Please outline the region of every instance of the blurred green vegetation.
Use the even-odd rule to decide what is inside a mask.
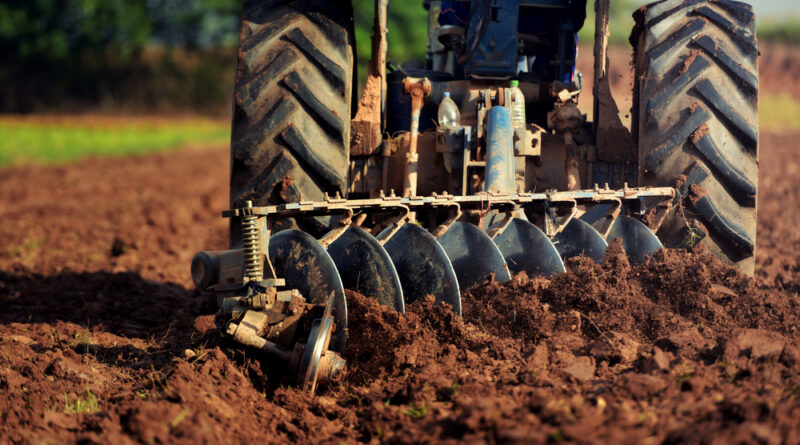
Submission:
[[[230,139],[230,127],[228,122],[203,118],[187,119],[152,119],[142,120],[123,118],[100,118],[99,124],[96,118],[73,118],[63,121],[49,121],[45,119],[24,119],[6,116],[0,118],[0,167],[30,163],[63,163],[93,156],[120,156],[142,154],[172,149],[191,144],[224,144]]]
[[[150,112],[154,110],[226,115],[230,110],[242,0],[3,0],[0,4],[0,112],[39,112],[72,114],[76,111]],[[229,139],[229,122],[223,119],[138,119],[111,118],[100,126],[90,118],[77,118],[66,121],[0,116],[0,167],[30,162],[60,163],[90,156],[119,156],[165,150],[189,144],[225,144]],[[427,40],[427,13],[420,0],[391,0],[389,8],[389,62],[400,64],[409,60],[425,60]],[[760,125],[765,130],[800,129],[800,102],[788,95],[761,95]],[[353,0],[359,77],[362,85],[371,51],[373,0]],[[759,20],[759,41],[800,45],[800,17],[791,17]],[[632,14],[642,2],[635,0],[611,0],[610,43],[626,46],[633,23]],[[590,45],[594,38],[594,0],[588,0],[586,24],[578,35],[582,44]]]
[[[424,61],[427,47],[427,11],[423,8],[421,0],[390,0],[388,23],[388,61],[398,64],[411,60]],[[356,30],[359,85],[363,85],[371,52],[371,43],[373,11],[374,7],[373,0],[353,0]],[[610,43],[615,44],[627,44],[629,35],[633,25],[632,13],[640,6],[635,0],[611,0],[611,8]],[[588,0],[587,5],[587,18],[584,26],[579,35],[580,42],[594,42],[594,0]]]
[[[245,0],[3,0],[0,4],[0,112],[73,112],[77,110],[113,110],[117,111],[184,110],[222,115],[230,112],[240,13]],[[421,0],[391,0],[389,7],[389,60],[399,64],[409,60],[425,60],[427,16]],[[371,50],[373,0],[353,0],[359,77],[364,78]],[[800,17],[788,16],[782,19],[764,19],[759,22],[760,41],[800,44]],[[631,15],[641,4],[641,0],[611,0],[610,42],[625,46],[633,23]],[[579,34],[581,42],[590,45],[594,37],[594,0],[588,0],[586,24]]]
[[[387,58],[391,61],[399,64],[409,60],[415,59],[424,61],[426,52],[428,12],[423,8],[421,0],[395,0],[389,2],[388,33],[387,37],[389,46]],[[360,67],[365,66],[370,57],[371,51],[371,41],[374,6],[374,0],[353,0],[356,30],[357,52]]]
[[[134,106],[143,109],[170,107],[200,109],[219,107],[223,94],[229,96],[230,86],[221,87],[222,80],[231,83],[233,70],[241,0],[70,0],[4,0],[0,5],[0,111],[27,112],[58,109],[67,110],[105,106],[109,108]]]
[[[759,19],[757,31],[759,41],[764,42],[771,42],[792,45],[800,45],[800,17],[791,15],[781,19],[771,18]]]
[[[628,39],[634,24],[632,15],[641,5],[641,3],[633,0],[610,0],[609,45],[628,45]],[[587,17],[583,27],[579,33],[579,42],[591,45],[594,41],[595,25],[594,0],[587,0]]]

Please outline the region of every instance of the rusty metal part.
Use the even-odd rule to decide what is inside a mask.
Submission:
[[[510,224],[514,218],[514,211],[509,211],[504,214],[504,218],[492,227],[487,233],[490,238],[494,238],[499,235],[503,233]]]
[[[557,197],[549,201],[543,213],[543,230],[548,237],[552,238],[562,232],[569,223],[578,215],[579,211],[578,204],[576,200],[563,197]]]
[[[573,191],[581,189],[581,180],[580,176],[579,165],[577,157],[573,155],[568,155],[565,161],[565,172],[567,179],[567,190]]]
[[[568,179],[566,175],[565,166],[568,155],[573,154],[578,154],[577,158],[581,175],[583,188],[587,188],[588,184],[587,180],[589,167],[587,160],[580,156],[581,148],[570,147],[565,144],[563,135],[556,134],[548,131],[541,134],[541,151],[539,157],[530,157],[526,158],[525,190],[567,190]]]
[[[350,150],[352,157],[350,161],[349,193],[358,193],[373,196],[377,191],[388,187],[389,156],[392,154],[388,142],[382,139],[382,117],[386,99],[386,74],[385,70],[387,46],[386,36],[387,32],[387,16],[388,0],[375,0],[372,42],[372,52],[368,69],[368,76],[358,104],[357,112],[351,123],[351,131]],[[382,155],[380,160],[376,155]]]
[[[602,201],[610,205],[605,213],[602,217],[604,221],[595,225],[598,231],[605,238],[607,238],[614,222],[620,214],[622,207],[622,201],[618,198],[612,198]]]
[[[610,90],[608,78],[604,77],[600,80],[595,92],[595,99],[597,103],[597,112],[595,116],[596,146],[597,160],[609,162],[635,162],[637,158],[636,148],[630,131],[622,122],[619,116],[619,110]]]
[[[332,292],[325,307],[322,318],[315,320],[299,361],[297,372],[297,384],[304,390],[313,393],[318,383],[325,384],[341,373],[345,365],[344,359],[337,353],[329,349],[334,323],[332,312],[335,299]]]
[[[384,142],[382,151],[381,152],[382,159],[381,170],[381,186],[380,191],[389,190],[389,172],[391,160],[391,157],[396,148],[395,144],[393,140],[388,140]]]
[[[245,312],[243,318],[237,323],[232,322],[227,325],[226,329],[226,333],[236,341],[245,345],[257,348],[273,356],[282,361],[287,362],[291,361],[291,352],[268,340],[261,336],[266,326],[267,320],[267,315],[261,311],[250,310]]]
[[[585,121],[584,116],[578,108],[577,104],[571,97],[565,101],[560,101],[555,104],[554,108],[547,116],[547,121],[548,127],[557,133],[563,135],[565,140],[565,144],[569,146],[574,146],[574,136],[580,129]]]
[[[619,109],[610,89],[609,81],[608,40],[609,34],[608,30],[610,9],[609,0],[597,0],[595,3],[596,19],[594,56],[595,56],[594,72],[593,103],[593,117],[595,125],[595,135],[597,159],[601,161],[612,162],[635,162],[637,158],[636,148],[630,131],[622,122],[619,116]]]
[[[519,138],[515,132],[514,153],[515,156],[521,156],[532,157],[541,156],[542,136],[544,129],[535,124],[528,124],[528,127]]]
[[[609,24],[610,16],[610,0],[595,0],[595,18],[594,55],[594,105],[593,116],[596,123],[600,113],[598,107],[599,104],[597,91],[602,79],[608,80],[607,76],[609,64],[608,57]]]
[[[274,219],[299,216],[318,216],[339,214],[347,209],[352,209],[364,213],[405,212],[437,207],[450,207],[457,203],[462,210],[492,210],[507,211],[533,204],[541,204],[551,201],[562,201],[573,200],[579,205],[586,205],[599,202],[633,200],[641,198],[658,198],[666,201],[673,199],[677,192],[672,187],[654,187],[626,188],[617,190],[596,186],[593,190],[567,191],[548,193],[491,194],[465,195],[467,196],[445,195],[406,197],[400,197],[392,195],[369,199],[347,200],[338,200],[330,199],[325,201],[311,202],[286,203],[277,205],[254,207],[249,211],[257,215],[268,217],[268,223]],[[240,217],[244,209],[230,209],[222,212],[222,217]]]
[[[249,296],[235,296],[224,298],[218,316],[226,320],[223,324],[225,334],[241,344],[256,348],[269,355],[272,359],[285,363],[290,373],[295,373],[298,384],[306,390],[313,392],[318,383],[324,384],[341,374],[346,364],[345,360],[337,353],[329,349],[335,326],[333,312],[336,299],[333,291],[324,306],[308,304],[298,291],[290,290],[277,292],[274,287],[267,287],[264,292],[259,292]],[[305,344],[294,341],[299,336],[308,336]],[[310,324],[311,328],[304,332],[300,330]]]
[[[566,181],[566,189],[572,191],[582,189],[579,165],[579,161],[576,155],[576,149],[575,136],[582,128],[585,120],[585,116],[580,111],[574,98],[580,91],[571,93],[566,90],[561,90],[558,94],[559,101],[555,105],[552,111],[547,114],[547,126],[563,137],[566,151],[566,156],[564,164],[564,170]]]
[[[203,251],[196,254],[192,260],[191,271],[193,281],[198,289],[203,290],[215,291],[236,290],[241,287],[244,268],[244,253],[242,248],[222,251]],[[285,279],[265,278],[260,284],[275,286],[285,286]],[[274,277],[274,270],[271,275]]]
[[[381,117],[385,102],[386,74],[385,70],[386,62],[387,42],[386,38],[387,30],[387,12],[389,0],[375,0],[372,42],[372,52],[369,65],[368,76],[358,106],[357,112],[351,123],[350,153],[354,156],[371,155],[378,154],[382,141],[382,121]]]
[[[432,86],[428,78],[416,78],[406,77],[404,80],[404,89],[411,97],[411,119],[410,140],[409,149],[406,160],[405,178],[403,196],[408,197],[416,196],[417,184],[418,161],[419,157],[417,150],[418,134],[420,113],[422,109],[424,97],[430,93]]]
[[[643,222],[654,232],[658,232],[665,221],[671,209],[673,208],[672,203],[659,202],[647,212]]]
[[[277,292],[270,305],[264,308],[268,316],[268,324],[264,337],[269,340],[273,341],[287,348],[291,348],[297,337],[297,331],[302,330],[303,320],[308,318],[315,313],[317,306],[307,303],[306,299],[295,289],[291,289],[285,291]],[[251,307],[255,301],[251,300]]]
[[[454,202],[451,207],[448,219],[436,227],[432,232],[433,236],[437,238],[444,235],[448,230],[450,226],[460,219],[463,214],[459,205]],[[442,195],[447,196],[446,192]]]
[[[324,237],[319,240],[320,244],[326,249],[348,229],[353,220],[354,210],[352,209],[344,209],[344,216],[339,219],[338,224],[327,233]]]

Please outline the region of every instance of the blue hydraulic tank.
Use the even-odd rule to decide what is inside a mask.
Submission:
[[[504,193],[511,194],[515,193],[513,137],[511,114],[507,107],[494,105],[487,113],[486,174],[484,191],[492,193]]]

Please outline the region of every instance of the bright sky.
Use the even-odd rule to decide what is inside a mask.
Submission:
[[[750,2],[754,7],[758,17],[767,17],[778,18],[795,15],[796,16],[800,15],[800,3],[796,0],[759,0]]]

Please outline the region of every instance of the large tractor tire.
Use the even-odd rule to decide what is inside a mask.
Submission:
[[[758,179],[758,49],[755,31],[755,18],[750,5],[730,0],[666,0],[645,6],[635,14],[636,26],[630,40],[635,50],[635,68],[633,132],[639,148],[640,185],[678,185],[682,195],[681,203],[669,217],[658,234],[668,247],[691,246],[701,241],[709,252],[729,261],[748,274],[754,274],[756,235],[756,190]]]
[[[250,0],[245,2],[239,41],[232,130],[230,200],[232,206],[242,206],[247,199],[261,205],[323,199],[324,193],[345,195],[349,160],[349,143],[354,57],[353,15],[350,1],[318,1],[298,0],[282,1]],[[328,220],[323,218],[311,218],[298,222],[304,230],[318,233],[324,230]],[[238,223],[231,224],[231,245],[239,244]]]

